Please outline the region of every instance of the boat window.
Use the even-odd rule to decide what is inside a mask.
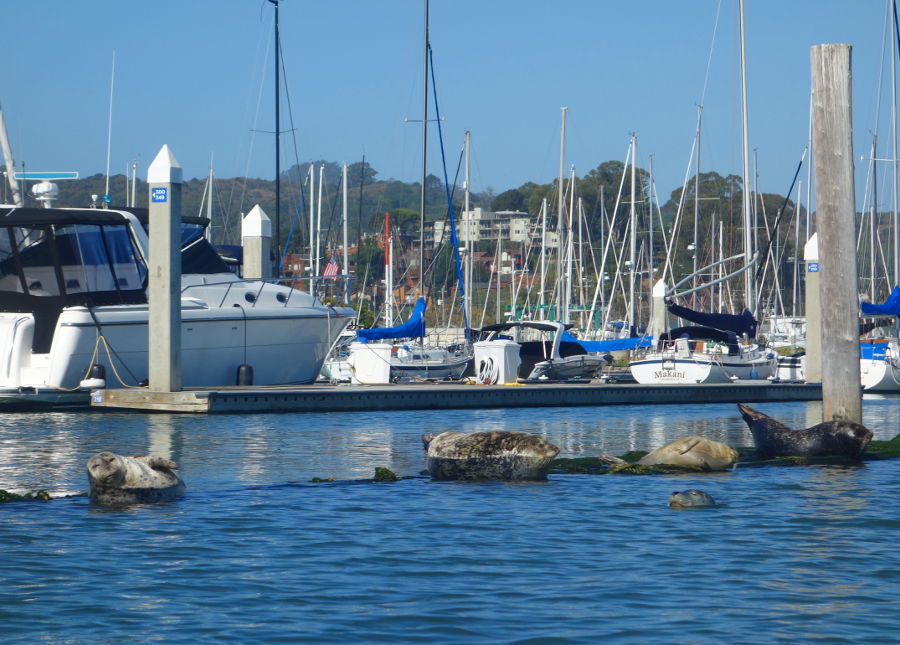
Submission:
[[[41,229],[20,229],[15,237],[17,250],[25,285],[29,294],[39,296],[54,296],[60,294],[51,248],[49,231]],[[15,291],[22,292],[20,281]]]
[[[182,222],[181,229],[181,244],[183,248],[196,239],[204,235],[205,225],[201,224]]]
[[[59,226],[56,231],[56,242],[67,293],[126,290],[139,289],[143,286],[147,271],[143,263],[136,255],[127,228],[123,226],[102,226],[82,224]]]

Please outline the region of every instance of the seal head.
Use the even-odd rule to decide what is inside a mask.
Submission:
[[[702,491],[695,489],[690,489],[683,491],[675,491],[669,496],[668,505],[673,508],[696,508],[716,506],[716,503],[710,495]]]

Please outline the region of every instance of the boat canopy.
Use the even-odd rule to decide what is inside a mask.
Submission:
[[[890,294],[884,302],[880,304],[861,302],[861,310],[864,315],[875,316],[900,316],[900,286],[894,286]]]
[[[398,326],[383,328],[361,329],[356,329],[356,340],[363,342],[385,339],[408,338],[424,337],[425,333],[425,315],[426,303],[424,298],[420,297],[416,302],[415,306],[408,320],[404,323]]]
[[[732,332],[736,334],[745,334],[750,338],[756,338],[757,322],[749,310],[745,309],[740,315],[724,314],[718,314],[699,312],[673,303],[666,306],[671,314],[688,321],[707,327],[719,330]]]
[[[4,311],[32,313],[35,319],[33,352],[44,353],[49,351],[57,319],[63,308],[74,306],[93,306],[146,303],[147,268],[135,246],[130,231],[128,219],[117,213],[88,209],[77,211],[20,208],[7,211],[0,219],[0,299]]]
[[[576,343],[580,345],[589,353],[605,353],[615,351],[620,351],[629,350],[641,347],[650,347],[653,341],[648,337],[635,336],[635,337],[606,340],[600,341],[588,341],[575,338],[564,332],[562,338],[563,341]]]

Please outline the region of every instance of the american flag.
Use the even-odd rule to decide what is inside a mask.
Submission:
[[[332,279],[336,280],[340,270],[340,267],[333,255],[326,264],[323,270],[323,277],[332,277]]]

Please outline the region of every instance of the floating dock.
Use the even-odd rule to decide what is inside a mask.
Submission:
[[[145,389],[123,389],[97,390],[92,393],[91,407],[106,409],[129,409],[149,412],[194,413],[321,412],[494,408],[672,404],[780,402],[822,400],[821,384],[785,384],[762,382],[683,385],[588,384],[542,383],[538,384],[470,385],[459,383],[421,383],[373,386],[351,385],[326,385],[247,387],[224,387],[212,389],[189,389],[172,393],[151,392]]]

